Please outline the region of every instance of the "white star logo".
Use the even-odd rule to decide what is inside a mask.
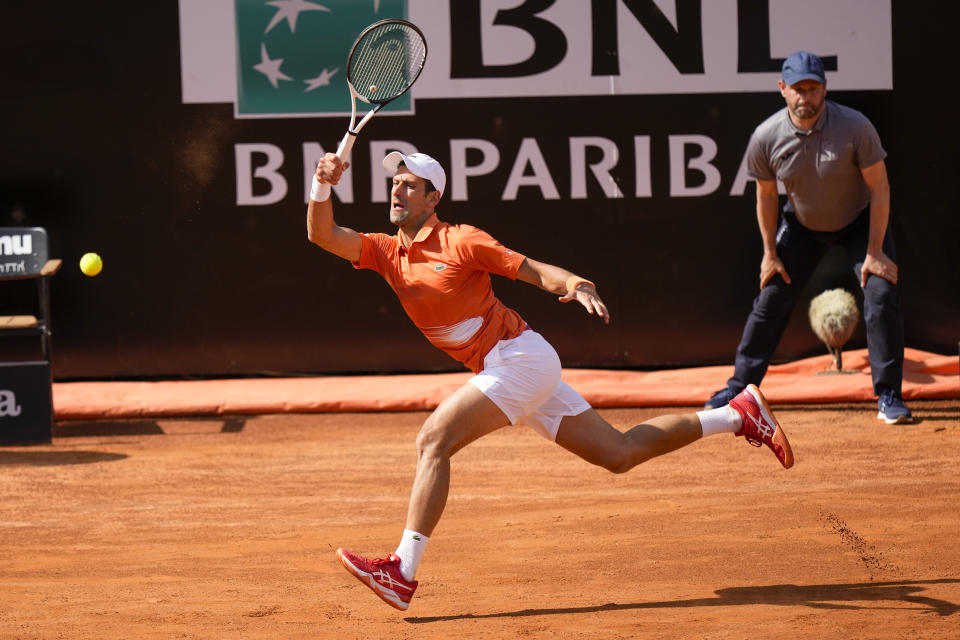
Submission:
[[[330,84],[330,78],[338,72],[339,68],[336,68],[329,72],[325,67],[322,72],[316,77],[303,82],[308,85],[304,92],[309,92],[321,86],[326,86]]]
[[[256,20],[251,26],[253,32],[242,36],[243,39],[256,37],[270,11],[265,6],[273,7],[274,11],[259,38],[260,42],[260,60],[254,63],[253,51],[245,52],[238,60],[246,72],[252,69],[266,77],[274,91],[272,100],[288,101],[293,105],[298,100],[312,101],[317,96],[332,91],[333,79],[340,73],[340,67],[320,66],[330,60],[316,60],[307,64],[305,57],[314,55],[308,52],[313,49],[303,42],[313,42],[319,32],[336,27],[330,21],[341,7],[337,4],[332,7],[321,4],[322,0],[259,0],[253,1],[236,2],[238,11],[242,5],[257,5]],[[307,16],[301,25],[301,36],[295,35],[298,19],[303,12],[323,12],[332,14],[324,18]],[[367,5],[363,13],[369,12],[371,0],[352,0],[340,4],[349,5],[351,9],[361,9],[360,5]],[[247,89],[252,92],[268,92],[265,86],[256,81],[256,89],[252,85]],[[373,14],[379,14],[383,0],[372,0]],[[287,22],[289,33],[285,34],[282,28],[276,35],[271,32],[283,22]],[[266,113],[267,108],[250,106],[250,112]],[[267,41],[278,57],[273,59],[267,49]],[[240,11],[239,21],[243,22],[243,15],[254,15],[249,11]],[[307,75],[312,71],[319,71],[314,77]],[[280,86],[280,80],[293,83]],[[323,56],[333,55],[328,51],[324,51]],[[309,97],[301,94],[315,92]],[[301,82],[304,87],[298,95]],[[343,53],[337,52],[337,58]]]
[[[280,71],[280,67],[284,59],[270,59],[265,44],[261,42],[261,62],[252,67],[259,72],[264,74],[270,81],[274,88],[278,88],[278,80],[292,80],[292,78]]]
[[[291,32],[295,32],[297,17],[301,11],[331,11],[325,6],[303,0],[273,0],[266,3],[277,8],[277,12],[268,25],[264,33],[267,33],[285,18],[288,21]]]

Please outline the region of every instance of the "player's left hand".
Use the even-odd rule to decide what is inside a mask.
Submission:
[[[559,298],[559,302],[566,303],[575,300],[581,303],[590,315],[597,315],[603,319],[607,325],[610,321],[610,316],[607,308],[597,293],[595,286],[581,281],[575,288]]]
[[[898,266],[881,251],[877,254],[867,253],[861,268],[861,288],[866,286],[868,275],[872,273],[887,280],[896,285],[898,280]]]

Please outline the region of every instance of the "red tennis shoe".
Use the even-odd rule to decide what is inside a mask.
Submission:
[[[344,549],[339,548],[336,553],[339,561],[345,569],[376,593],[379,597],[392,606],[400,610],[407,610],[411,599],[418,585],[417,581],[408,581],[402,575],[400,569],[400,559],[396,554],[391,554],[385,559],[368,559]]]
[[[730,401],[729,406],[733,407],[740,415],[742,422],[742,428],[734,434],[743,437],[752,445],[758,447],[764,444],[773,451],[784,468],[790,468],[794,462],[793,452],[785,434],[774,416],[768,403],[758,388],[751,383],[743,391]]]

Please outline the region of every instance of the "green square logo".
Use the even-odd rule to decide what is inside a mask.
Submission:
[[[388,18],[407,18],[407,0],[235,0],[237,47],[237,85],[236,116],[241,117],[269,117],[342,115],[350,113],[350,96],[346,78],[346,65],[351,46],[362,30],[374,22]],[[411,95],[407,93],[386,106],[382,111],[409,112],[413,109]],[[358,102],[358,111],[363,112],[366,103]]]

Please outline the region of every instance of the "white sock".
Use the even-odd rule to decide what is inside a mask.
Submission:
[[[429,538],[424,535],[408,529],[404,529],[401,541],[395,553],[400,559],[400,569],[401,573],[406,580],[412,581],[416,574],[417,569]]]
[[[742,421],[738,412],[730,406],[728,405],[719,408],[696,412],[701,424],[703,437],[721,433],[734,433],[740,429],[742,425]]]

